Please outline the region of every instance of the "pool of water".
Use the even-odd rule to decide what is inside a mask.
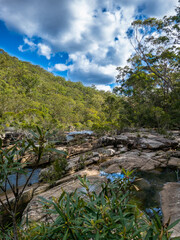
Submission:
[[[90,135],[93,134],[93,131],[84,130],[82,131],[77,131],[69,132],[66,136],[66,140],[69,141],[73,140],[74,139],[74,135],[81,135],[86,134]]]
[[[27,168],[29,169],[25,169],[27,170],[27,174],[26,175],[24,174],[19,174],[18,185],[20,187],[24,185],[26,181],[30,174],[31,174],[32,170],[31,168]],[[28,185],[32,185],[32,184],[40,182],[39,181],[39,174],[41,170],[40,168],[39,168],[35,170],[28,184]],[[16,174],[13,174],[8,177],[11,184],[11,185],[15,185],[16,183]],[[9,184],[7,184],[7,190],[11,189],[10,188]]]
[[[147,189],[140,191],[134,191],[131,201],[135,204],[142,210],[148,214],[150,218],[154,216],[154,212],[158,214],[161,218],[162,216],[162,212],[160,206],[160,195],[159,193],[165,183],[165,177],[160,175],[153,178],[153,174],[147,174],[146,177],[149,178],[150,178],[152,185],[146,190]],[[103,171],[100,171],[100,176],[105,176],[108,180],[112,182],[118,179],[123,180],[125,176],[124,174],[119,172],[115,173],[107,173]],[[130,180],[133,183],[135,179],[133,176]],[[155,187],[152,183],[156,183],[156,185]],[[170,176],[172,177],[171,180],[174,180],[174,177]],[[141,176],[143,175],[141,172]],[[170,180],[170,178],[167,179]],[[161,179],[161,181],[158,180]],[[163,177],[163,182],[162,180]]]
[[[120,173],[107,173],[103,171],[100,171],[100,176],[104,176],[109,180],[112,182],[116,180],[117,179],[123,179],[124,178],[124,174]]]

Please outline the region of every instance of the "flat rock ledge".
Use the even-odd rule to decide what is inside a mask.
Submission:
[[[170,218],[170,224],[179,219],[180,219],[180,182],[170,182],[166,184],[165,184],[160,194],[161,194],[161,203],[163,215],[163,220],[164,224],[168,222],[169,216]],[[172,238],[179,237],[178,239],[180,239],[180,221],[173,229]]]
[[[31,222],[35,221],[36,222],[40,221],[43,222],[50,222],[52,221],[52,217],[50,218],[44,211],[40,202],[39,196],[40,197],[42,197],[46,199],[59,198],[63,190],[64,190],[69,193],[75,191],[77,188],[79,191],[83,190],[79,180],[78,180],[77,176],[82,176],[86,175],[91,184],[93,184],[93,189],[90,189],[97,192],[101,191],[101,183],[106,181],[106,178],[99,175],[99,171],[95,170],[90,170],[86,169],[88,170],[83,170],[71,175],[71,176],[65,178],[58,181],[57,180],[56,186],[44,192],[39,194],[38,190],[37,188],[37,192],[34,193],[34,197],[27,206],[23,214],[22,219],[22,223],[25,224],[28,217],[28,221]]]

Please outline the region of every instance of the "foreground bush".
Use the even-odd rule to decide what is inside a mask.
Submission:
[[[90,184],[86,177],[79,179],[84,190],[70,193],[63,192],[58,199],[47,200],[41,197],[41,201],[45,210],[49,215],[51,222],[49,223],[39,223],[29,224],[26,232],[20,230],[21,239],[35,239],[39,240],[42,239],[67,240],[65,239],[84,240],[86,239],[91,240],[105,239],[103,240],[118,239],[139,240],[170,239],[171,234],[169,230],[176,224],[176,222],[166,227],[162,225],[159,217],[155,214],[155,218],[150,220],[148,216],[137,208],[136,206],[131,204],[132,184],[128,176],[124,180],[120,180],[112,183],[103,184],[101,192],[98,194],[94,192],[90,191]]]
[[[0,137],[0,202],[0,239],[10,239],[19,240],[19,232],[18,222],[21,214],[20,209],[22,204],[21,201],[27,187],[30,183],[31,178],[38,167],[42,157],[46,154],[54,152],[57,154],[66,155],[66,153],[53,148],[53,143],[48,140],[51,135],[49,131],[43,130],[37,127],[36,131],[30,131],[29,133],[30,135],[21,139],[12,145],[8,146],[4,146],[2,139]],[[19,178],[24,175],[25,179],[26,179],[23,186],[20,186]],[[34,167],[28,173],[28,168],[32,162]],[[59,171],[63,169],[58,165],[56,167]],[[6,214],[9,219],[7,220],[3,219]],[[2,200],[1,195],[5,197],[5,201]],[[7,221],[12,228],[8,228]],[[61,171],[60,174],[64,173]],[[14,177],[14,182],[13,179],[13,175]]]

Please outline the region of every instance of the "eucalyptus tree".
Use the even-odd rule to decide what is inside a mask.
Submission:
[[[169,17],[165,16],[161,19],[151,18],[141,20],[137,20],[133,22],[127,34],[130,41],[135,50],[131,57],[128,60],[128,65],[124,67],[118,67],[117,81],[121,85],[113,90],[129,97],[129,104],[134,107],[134,117],[136,118],[138,113],[139,115],[138,120],[141,121],[140,125],[147,124],[147,118],[146,120],[142,117],[147,114],[151,115],[152,125],[156,126],[161,125],[167,126],[169,124],[177,127],[178,121],[179,92],[180,93],[179,89],[180,85],[179,81],[180,77],[179,67],[180,59],[179,35],[180,29],[179,25],[180,19],[180,8],[176,7],[176,16],[171,16]],[[173,122],[171,116],[173,116]]]

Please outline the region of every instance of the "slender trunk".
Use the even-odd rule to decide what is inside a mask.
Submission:
[[[16,217],[14,213],[13,214],[12,218],[13,222],[13,231],[14,237],[13,235],[14,239],[13,237],[14,240],[18,240],[18,235],[17,226]]]

